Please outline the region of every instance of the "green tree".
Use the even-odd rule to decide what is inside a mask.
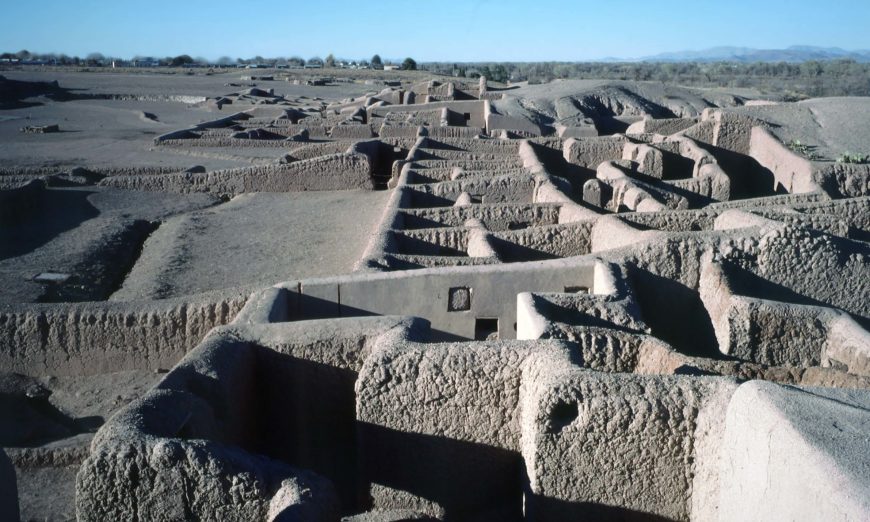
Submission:
[[[493,81],[502,83],[506,82],[509,78],[509,74],[504,65],[498,64],[490,69],[491,78],[487,78]]]
[[[171,59],[170,65],[175,67],[188,65],[194,62],[193,58],[188,55],[180,55],[175,57]]]
[[[409,57],[402,62],[401,68],[403,70],[417,70],[417,64],[415,60]]]
[[[383,69],[383,62],[381,58],[378,54],[376,54],[371,58],[370,63],[372,68],[375,69]]]
[[[332,53],[328,54],[325,60],[325,66],[330,68],[335,66],[335,59],[334,55]]]

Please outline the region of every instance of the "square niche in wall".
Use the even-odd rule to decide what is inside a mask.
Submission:
[[[472,290],[468,287],[453,287],[449,289],[448,312],[469,311],[471,308],[471,296]]]
[[[475,327],[474,340],[495,340],[499,339],[499,322],[498,318],[476,318],[475,323]]]

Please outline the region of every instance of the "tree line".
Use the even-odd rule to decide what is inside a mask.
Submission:
[[[471,78],[485,76],[490,80],[504,83],[526,81],[533,83],[545,83],[555,79],[599,79],[645,81],[653,81],[701,87],[755,88],[765,91],[790,94],[797,98],[825,96],[870,96],[870,64],[847,60],[832,60],[795,63],[780,62],[774,63],[761,62],[755,63],[717,62],[709,63],[690,62],[660,63],[553,62],[425,63],[420,67],[435,73]]]
[[[257,56],[249,58],[234,58],[223,56],[214,61],[201,57],[194,58],[187,54],[161,58],[137,56],[129,60],[105,55],[99,52],[91,53],[84,57],[53,53],[32,53],[26,50],[22,50],[15,53],[8,52],[0,53],[0,62],[13,63],[59,65],[100,67],[115,64],[144,64],[148,66],[223,66],[244,65],[291,66],[302,67],[308,64],[330,67],[352,65],[365,68],[383,69],[386,64],[377,53],[369,60],[353,60],[337,59],[331,53],[324,59],[317,56],[306,59],[299,56],[272,58]],[[417,62],[409,57],[396,66],[403,70],[417,70]]]

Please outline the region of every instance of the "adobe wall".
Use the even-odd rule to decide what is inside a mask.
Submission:
[[[622,158],[622,152],[627,140],[623,135],[613,137],[589,138],[570,138],[564,142],[563,149],[564,159],[571,164],[578,165],[594,171],[602,162]]]
[[[715,451],[724,426],[724,405],[737,386],[734,380],[716,377],[656,376],[599,373],[577,368],[555,366],[544,358],[531,357],[524,363],[521,394],[523,417],[521,448],[531,489],[525,503],[526,515],[531,520],[567,520],[580,518],[617,519],[640,517],[661,517],[677,520],[697,519],[711,509],[719,492],[715,483],[702,488],[694,485],[696,475],[707,475],[705,462],[718,456]]]
[[[522,516],[521,458],[518,451],[520,435],[520,386],[522,361],[534,353],[547,353],[570,361],[570,348],[556,341],[521,342],[500,341],[477,344],[473,349],[462,343],[445,344],[382,343],[365,363],[357,383],[357,416],[361,424],[360,450],[375,509],[405,508],[448,519],[499,520],[516,519]]]
[[[665,135],[671,135],[689,128],[697,123],[697,118],[662,118],[658,119],[648,118],[644,119],[629,126],[624,134],[645,134],[647,133]]]
[[[492,236],[498,241],[496,247],[504,261],[521,261],[554,257],[561,258],[584,255],[591,252],[591,230],[593,225],[592,221],[553,225],[545,225],[510,231],[493,232]]]
[[[819,191],[823,189],[814,179],[814,169],[812,163],[786,147],[766,129],[759,127],[752,127],[748,153],[761,165],[773,173],[775,182],[789,193],[799,193]]]
[[[719,501],[719,520],[726,521],[776,519],[831,520],[860,518],[870,511],[870,475],[865,463],[869,448],[865,429],[870,421],[870,394],[865,390],[838,390],[814,388],[797,388],[758,381],[741,385],[728,406],[720,469],[721,491]],[[795,463],[799,463],[800,472],[796,472]]]
[[[233,518],[257,520],[280,516],[305,520],[333,521],[338,519],[338,502],[332,485],[318,475],[246,450],[254,444],[251,426],[256,424],[256,413],[246,401],[251,398],[258,365],[256,348],[252,344],[218,334],[211,336],[179,364],[150,392],[126,406],[102,427],[94,439],[91,453],[79,470],[76,487],[76,512],[79,520],[116,520],[182,518]]]
[[[470,101],[439,101],[426,104],[397,105],[371,106],[367,108],[368,114],[368,121],[372,121],[373,116],[382,118],[391,113],[408,113],[446,108],[454,112],[461,114],[469,114],[469,119],[466,121],[469,126],[481,128],[487,128],[487,121],[485,115],[485,106],[489,101],[472,100]]]
[[[830,308],[789,303],[737,294],[738,290],[732,280],[740,274],[729,275],[735,268],[725,267],[718,263],[705,261],[700,282],[700,296],[711,317],[721,352],[732,357],[761,364],[775,366],[780,365],[804,367],[835,364],[853,373],[866,374],[870,359],[870,352],[866,346],[870,339],[870,334],[847,315]]]
[[[471,138],[485,134],[485,127],[469,126],[464,126],[462,127],[432,127],[427,129],[427,134],[432,137],[437,138]]]
[[[552,203],[540,203],[524,204],[506,203],[505,204],[470,205],[455,207],[443,207],[420,209],[405,209],[400,212],[401,222],[400,227],[412,229],[439,226],[462,226],[468,219],[473,218],[481,220],[488,229],[492,231],[506,230],[513,224],[527,224],[531,226],[537,226],[555,224],[558,219],[560,205]]]
[[[849,198],[860,197],[870,195],[870,165],[861,164],[832,163],[819,168],[819,172],[815,176],[816,181],[830,194],[835,197]]]
[[[135,369],[163,369],[171,367],[189,350],[196,346],[209,330],[216,326],[229,323],[245,304],[251,290],[236,289],[158,301],[104,302],[20,305],[0,307],[0,366],[10,371],[34,375],[89,375]]]
[[[488,178],[477,178],[461,179],[429,185],[418,185],[414,187],[415,190],[454,200],[462,193],[466,192],[473,195],[480,195],[482,203],[517,202],[515,203],[532,202],[535,180],[531,175],[516,175],[496,176]]]
[[[324,279],[313,279],[281,286],[289,291],[290,313],[288,319],[295,320],[322,317],[338,317],[377,314],[389,315],[398,313],[426,317],[431,323],[434,335],[443,337],[457,336],[464,339],[475,338],[475,318],[498,318],[498,334],[502,340],[516,338],[516,294],[525,291],[560,292],[570,286],[592,286],[593,262],[584,260],[552,260],[509,266],[454,267],[438,270],[426,269],[400,273],[375,273]],[[451,311],[451,289],[467,289],[471,297],[468,309]]]
[[[184,193],[203,192],[232,195],[250,192],[286,192],[310,190],[334,190],[371,189],[373,185],[371,179],[372,165],[369,157],[363,154],[334,154],[281,165],[257,166],[200,173],[186,173],[144,176],[112,176],[101,181],[100,185],[135,190],[163,191]]]

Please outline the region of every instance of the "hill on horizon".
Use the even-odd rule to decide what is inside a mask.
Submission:
[[[702,50],[669,52],[639,58],[635,60],[621,60],[625,61],[662,62],[676,62],[693,61],[700,62],[729,61],[749,63],[754,62],[801,62],[813,60],[824,61],[842,59],[850,59],[863,63],[870,63],[870,50],[855,50],[851,51],[836,47],[822,47],[803,45],[794,45],[783,49],[759,49],[746,47],[728,46],[720,46]]]

